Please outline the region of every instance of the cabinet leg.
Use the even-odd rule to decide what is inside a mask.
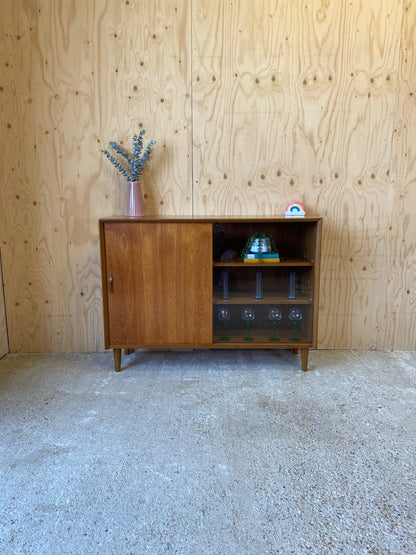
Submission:
[[[128,349],[124,349],[124,353],[125,355],[129,355],[133,353],[134,351],[134,349],[130,348],[126,348]]]
[[[293,348],[292,351],[294,355],[297,355],[298,353],[298,348]]]
[[[114,361],[115,371],[118,372],[121,370],[121,354],[122,350],[120,349],[113,349]]]
[[[302,371],[306,372],[308,369],[308,359],[309,349],[307,348],[303,349],[302,347],[301,352],[301,367]]]

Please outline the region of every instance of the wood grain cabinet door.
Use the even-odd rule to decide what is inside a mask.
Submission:
[[[106,329],[106,347],[145,346],[206,346],[212,343],[212,226],[208,223],[181,223],[121,222],[123,223],[104,223],[104,243],[105,263],[104,294]]]

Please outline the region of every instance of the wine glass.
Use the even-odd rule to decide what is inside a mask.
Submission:
[[[223,331],[224,329],[223,336],[219,338],[222,341],[229,341],[230,339],[226,334],[226,326],[228,321],[230,321],[231,317],[231,312],[228,308],[224,307],[220,307],[218,311],[218,317],[223,323]]]
[[[296,334],[297,330],[297,322],[301,320],[303,318],[302,311],[298,308],[294,308],[289,311],[289,312],[288,316],[291,321],[293,321],[294,329],[294,336],[290,339],[293,341],[300,341]]]
[[[268,315],[268,317],[273,323],[273,337],[270,338],[270,341],[280,341],[280,338],[276,337],[276,334],[277,322],[282,319],[282,313],[280,309],[276,308],[270,308]]]
[[[242,340],[247,341],[253,341],[253,339],[250,335],[250,327],[251,321],[255,319],[255,314],[253,309],[249,308],[243,308],[241,315],[241,317],[245,322],[246,320],[247,328],[247,336]]]

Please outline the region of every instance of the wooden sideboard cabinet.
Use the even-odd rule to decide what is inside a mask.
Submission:
[[[321,218],[195,217],[147,217],[141,218],[113,217],[99,220],[104,317],[105,347],[113,349],[116,372],[120,370],[122,349],[127,353],[136,348],[196,348],[207,349],[244,348],[301,350],[301,370],[307,370],[309,348],[316,348],[318,307],[321,225]],[[247,238],[255,233],[265,233],[273,237],[280,261],[243,262],[240,257]]]

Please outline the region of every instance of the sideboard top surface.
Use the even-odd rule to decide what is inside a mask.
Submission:
[[[256,216],[234,216],[215,215],[211,216],[148,216],[140,217],[112,216],[100,219],[101,223],[129,223],[134,222],[155,223],[159,222],[184,223],[192,223],[234,222],[267,222],[319,222],[322,218],[314,216],[307,216],[298,218],[294,217]]]

